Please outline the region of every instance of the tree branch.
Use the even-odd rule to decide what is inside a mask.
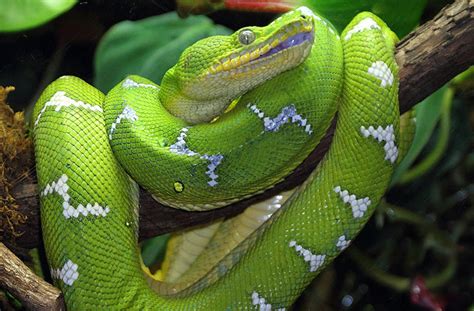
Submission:
[[[400,68],[400,86],[399,95],[401,112],[407,111],[417,103],[432,93],[455,76],[474,64],[474,33],[473,0],[459,0],[446,7],[433,19],[420,27],[397,44],[396,51],[396,58]],[[335,121],[320,144],[304,162],[286,179],[261,195],[217,210],[204,212],[188,212],[177,210],[158,204],[143,190],[141,194],[140,225],[140,239],[142,239],[199,224],[210,222],[216,219],[235,215],[244,210],[246,206],[261,199],[269,197],[285,189],[290,189],[301,183],[317,165],[328,149],[332,138]],[[18,253],[22,253],[22,249],[28,249],[38,246],[40,242],[40,225],[36,184],[20,184],[11,191],[12,196],[16,199],[20,212],[27,216],[27,223],[17,227],[16,232],[23,232],[22,236],[5,241],[11,249]]]
[[[17,257],[2,243],[0,243],[0,288],[5,289],[21,301],[23,307],[32,310],[65,310],[63,296],[60,290],[56,288],[35,274]]]
[[[400,109],[402,113],[407,111],[413,106],[431,94],[460,73],[464,71],[474,64],[474,0],[459,0],[446,7],[434,18],[409,34],[397,44],[396,53],[396,59],[399,66],[400,86],[399,93]]]

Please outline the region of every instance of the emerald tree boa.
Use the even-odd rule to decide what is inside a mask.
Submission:
[[[284,15],[265,27],[246,27],[229,36],[215,36],[200,41],[186,49],[176,65],[167,72],[161,86],[139,76],[128,76],[106,95],[78,78],[70,76],[60,78],[47,87],[35,107],[33,118],[35,147],[40,193],[43,235],[52,277],[63,292],[68,309],[244,310],[283,310],[290,306],[314,277],[351,243],[371,215],[388,186],[394,167],[400,158],[397,66],[393,54],[396,37],[380,19],[370,13],[358,14],[340,36],[327,20],[303,7]],[[206,210],[223,206],[266,190],[292,172],[319,143],[337,112],[337,125],[331,147],[317,168],[300,187],[249,208],[241,216],[179,234],[171,240],[162,270],[153,275],[141,262],[137,240],[138,224],[138,183],[159,201],[178,209]]]

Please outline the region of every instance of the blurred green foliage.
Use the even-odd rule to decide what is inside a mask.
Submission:
[[[0,8],[0,32],[9,32],[18,31],[30,28],[36,27],[47,22],[68,10],[76,4],[77,0],[2,0]]]
[[[447,87],[445,86],[434,93],[416,106],[415,105],[416,115],[416,132],[411,146],[407,154],[394,173],[392,180],[392,185],[399,181],[403,173],[405,173],[414,162],[430,138],[440,117],[442,109],[442,100],[444,95],[447,91]]]
[[[385,21],[390,28],[400,37],[403,37],[419,24],[420,18],[427,3],[427,0],[362,0],[358,1],[348,0],[327,0],[323,1],[315,0],[300,0],[298,4],[304,5],[319,13],[324,16],[341,32],[356,14],[363,11],[371,11]]]

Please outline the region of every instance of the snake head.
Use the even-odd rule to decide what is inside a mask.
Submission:
[[[309,56],[314,39],[314,21],[312,12],[306,8],[300,8],[283,15],[265,27],[245,27],[228,36],[214,36],[199,41],[185,50],[174,67],[167,72],[163,80],[160,99],[165,107],[174,115],[182,118],[191,123],[197,123],[210,121],[224,111],[233,99],[237,98],[262,83],[283,72],[298,66]]]

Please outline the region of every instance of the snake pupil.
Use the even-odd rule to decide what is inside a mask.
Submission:
[[[253,31],[249,30],[250,29],[246,29],[242,31],[241,31],[239,35],[239,39],[240,43],[246,45],[250,44],[254,41],[256,37]]]

